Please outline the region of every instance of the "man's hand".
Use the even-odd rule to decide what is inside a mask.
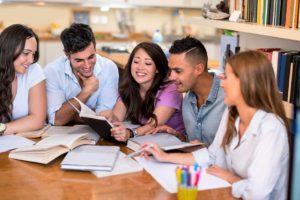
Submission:
[[[93,75],[89,77],[88,78],[83,76],[78,72],[77,74],[79,78],[82,83],[82,92],[88,94],[89,96],[98,89],[100,85],[99,86],[99,81],[96,77],[96,76]]]

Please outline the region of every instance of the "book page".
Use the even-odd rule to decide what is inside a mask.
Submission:
[[[81,108],[80,113],[80,115],[96,115],[96,113],[82,102],[77,98],[75,97],[73,98],[79,103]]]
[[[2,135],[4,136],[0,136],[0,153],[8,151],[14,149],[19,148],[26,147],[34,145],[35,142],[32,141],[20,136],[12,135]]]
[[[42,135],[52,126],[49,124],[48,123],[45,127],[39,130],[34,131],[20,132],[16,134],[16,135],[28,138],[37,138],[42,137]]]
[[[161,147],[171,146],[176,145],[180,145],[178,144],[184,143],[178,139],[178,138],[173,135],[166,133],[156,133],[158,134],[154,134],[142,136],[131,138],[130,141],[137,143],[140,145],[146,142],[153,142],[157,144]]]
[[[47,137],[35,144],[38,146],[46,145],[53,146],[62,145],[67,147],[71,149],[77,144],[82,144],[80,143],[85,142],[85,144],[89,144],[87,137],[87,134],[62,134],[60,135],[54,135],[50,137]]]

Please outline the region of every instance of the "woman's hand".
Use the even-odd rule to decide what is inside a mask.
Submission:
[[[186,136],[183,134],[182,134],[171,127],[167,125],[161,125],[159,126],[154,129],[152,134],[161,133],[168,133],[173,135],[177,137],[182,141],[186,141]]]
[[[207,173],[218,177],[225,180],[230,183],[231,183],[231,184],[240,180],[241,180],[241,178],[226,170],[216,165],[212,165],[211,167],[207,168]]]
[[[158,133],[162,133],[162,132],[171,134],[176,136],[178,133],[176,130],[167,125],[161,125],[157,127],[153,130],[153,134]]]
[[[157,144],[148,142],[149,143],[143,143],[145,144],[141,145],[140,149],[145,148],[145,150],[141,153],[141,157],[142,156],[146,159],[150,159],[149,155],[153,154],[152,155],[156,158],[155,159],[161,162],[165,162],[167,158],[168,154],[161,150],[159,146]]]
[[[111,136],[115,138],[118,141],[127,141],[130,137],[130,133],[128,129],[126,128],[122,122],[115,122],[113,123],[114,127],[111,130]]]

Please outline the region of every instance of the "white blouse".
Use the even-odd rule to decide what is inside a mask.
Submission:
[[[39,64],[35,63],[35,64],[30,65],[26,72],[23,74],[17,74],[17,92],[15,98],[13,102],[12,119],[15,120],[23,117],[28,115],[29,113],[29,92],[32,87],[44,80],[45,80],[45,77],[41,68]]]
[[[221,146],[222,140],[226,130],[228,114],[228,109],[223,116],[214,141],[209,147],[208,149],[201,149],[193,153],[197,163],[201,165],[206,165],[215,164],[237,175],[243,179],[232,184],[232,192],[233,196],[238,198],[259,200],[263,199],[278,200],[283,200],[287,199],[287,190],[289,162],[289,148],[287,132],[284,124],[281,119],[271,113],[267,113],[262,110],[257,110],[240,141],[240,145],[237,147],[239,140],[238,134],[234,136],[230,144],[226,148],[227,153],[226,154]],[[237,118],[235,124],[236,130],[239,130],[239,126],[240,118]]]

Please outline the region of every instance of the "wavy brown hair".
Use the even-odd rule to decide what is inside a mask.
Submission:
[[[284,122],[288,133],[289,131],[289,125],[281,99],[278,90],[272,65],[265,55],[259,51],[249,50],[237,54],[229,58],[227,62],[231,67],[235,76],[239,78],[240,82],[241,93],[246,104],[251,107],[263,110],[269,113],[273,113]],[[222,142],[222,146],[225,151],[225,146],[229,144],[236,133],[237,135],[237,131],[235,128],[235,121],[239,114],[238,114],[236,106],[230,106],[229,109],[229,115],[227,125],[227,129]]]
[[[23,50],[25,45],[26,40],[32,37],[36,38],[37,44],[37,50],[35,54],[33,63],[37,62],[39,55],[39,41],[37,35],[29,28],[23,25],[19,24],[15,24],[8,27],[1,33],[0,38],[0,88],[0,122],[5,123],[11,121],[12,111],[13,96],[12,95],[12,83],[15,77],[14,61],[19,57]]]
[[[156,116],[153,112],[155,107],[154,108],[154,104],[156,99],[156,95],[159,89],[165,86],[167,83],[166,79],[168,74],[168,62],[166,56],[162,50],[159,45],[149,42],[142,42],[135,47],[130,55],[123,74],[119,89],[119,94],[127,109],[126,120],[130,120],[133,124],[141,124],[140,119],[141,115],[147,119],[154,119],[157,125],[157,120]],[[158,71],[155,75],[154,79],[150,88],[146,93],[144,101],[143,101],[139,91],[140,86],[134,79],[131,74],[131,65],[133,61],[134,56],[139,49],[143,49],[151,58],[155,64]]]

